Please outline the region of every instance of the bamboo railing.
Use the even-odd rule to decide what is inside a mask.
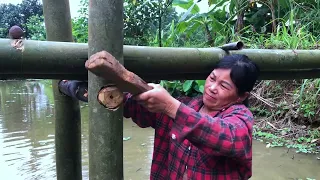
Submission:
[[[0,79],[17,78],[66,79],[77,79],[86,80],[88,72],[83,65],[88,58],[88,44],[83,43],[55,42],[26,40],[22,40],[21,45],[13,48],[14,40],[6,39],[0,39]],[[170,80],[177,79],[205,79],[211,71],[213,67],[227,52],[219,48],[184,48],[132,46],[123,45],[123,61],[126,68],[146,80],[154,80],[165,79]],[[239,50],[228,51],[231,54],[244,54],[257,63],[261,70],[261,74],[260,79],[296,79],[315,78],[320,77],[320,50],[299,50],[243,49]]]

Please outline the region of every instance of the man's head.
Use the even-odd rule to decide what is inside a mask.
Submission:
[[[253,62],[246,56],[237,54],[238,55],[233,55],[225,56],[214,68],[210,75],[207,77],[205,85],[204,92],[203,100],[208,109],[215,110],[219,110],[234,104],[238,103],[242,103],[248,97],[250,92],[253,88],[256,81],[259,75],[260,71],[257,65]]]

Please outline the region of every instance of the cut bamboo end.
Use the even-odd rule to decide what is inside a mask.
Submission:
[[[98,93],[97,98],[98,102],[102,105],[107,109],[110,110],[115,111],[119,108],[123,101],[123,92],[120,91],[114,84],[110,84],[103,87],[102,87]]]

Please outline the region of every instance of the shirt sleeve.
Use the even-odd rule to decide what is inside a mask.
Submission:
[[[132,94],[128,93],[124,93],[124,99],[123,101],[124,105],[123,116],[126,118],[130,118],[140,127],[145,128],[149,127],[156,128],[156,121],[161,118],[161,113],[154,113],[150,112],[136,101],[132,98]],[[182,102],[186,103],[191,100],[191,98],[186,96],[180,96],[182,97],[177,97],[178,100]],[[162,125],[163,122],[158,123]]]
[[[200,113],[182,103],[179,107],[171,132],[178,142],[183,142],[184,139],[188,139],[192,144],[208,154],[220,156],[226,156],[236,158],[250,158],[252,139],[251,135],[253,122],[253,117],[251,113],[248,109],[240,107],[235,108],[223,117],[213,117],[206,115]]]
[[[123,103],[124,101],[123,116],[126,118],[131,118],[139,127],[144,128],[150,127],[155,128],[156,120],[159,115],[158,113],[154,113],[150,112],[141,105],[136,102],[132,97],[132,94],[128,93],[124,93],[124,98]]]

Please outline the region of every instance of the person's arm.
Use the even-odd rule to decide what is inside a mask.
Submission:
[[[159,116],[159,113],[154,113],[150,112],[145,108],[142,105],[138,104],[138,102],[132,98],[132,94],[128,93],[124,93],[124,98],[123,102],[124,102],[123,112],[123,116],[126,118],[130,118],[140,127],[145,128],[150,127],[155,128],[156,120]]]
[[[124,117],[128,118],[132,118],[132,119],[138,126],[143,128],[147,127],[151,127],[156,128],[156,121],[160,118],[161,114],[162,113],[157,113],[151,112],[147,109],[141,105],[137,101],[132,98],[132,94],[128,93],[124,93]],[[192,98],[185,96],[181,96],[174,100],[178,102],[178,103],[182,102],[185,103],[189,102]],[[162,125],[162,122],[158,123]]]
[[[160,85],[150,84],[153,88],[152,90],[142,93],[135,98],[142,103],[145,103],[148,110],[152,112],[159,112],[164,113],[173,119],[173,125],[171,131],[171,137],[179,143],[187,139],[194,145],[203,151],[209,154],[244,159],[250,157],[252,137],[251,137],[253,121],[253,117],[250,111],[243,105],[236,105],[229,108],[224,112],[224,118],[214,117],[197,112],[192,108],[187,106],[182,102],[174,98],[162,87]]]
[[[253,118],[251,112],[247,109],[239,105],[224,117],[220,118],[202,114],[187,106],[181,103],[176,113],[171,133],[174,134],[176,141],[181,142],[185,139],[188,139],[192,144],[208,154],[238,158],[245,158],[250,156],[251,140],[252,140],[251,133],[253,122]]]

